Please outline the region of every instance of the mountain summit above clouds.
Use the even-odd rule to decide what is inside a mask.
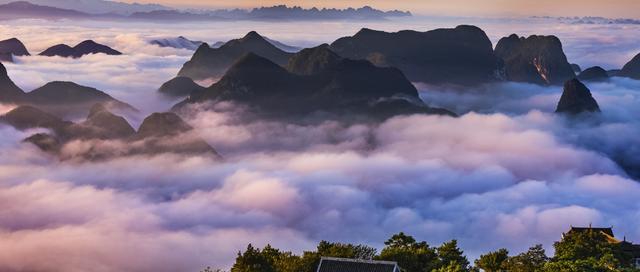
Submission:
[[[92,40],[85,40],[78,44],[73,47],[71,47],[65,44],[59,44],[48,48],[38,55],[45,56],[55,56],[66,57],[79,58],[85,55],[91,54],[95,54],[100,53],[110,55],[122,55],[122,53],[108,46],[97,43]]]
[[[162,47],[168,47],[180,49],[195,50],[205,42],[201,41],[196,41],[190,40],[182,36],[174,38],[160,38],[149,41],[150,44],[156,45]]]
[[[0,41],[0,61],[4,61],[13,62],[13,56],[29,56],[30,54],[22,42],[16,38],[12,38]]]
[[[242,38],[232,40],[217,48],[212,48],[206,43],[202,44],[196,51],[190,60],[184,64],[178,74],[180,76],[190,77],[195,80],[221,77],[238,58],[248,53],[254,53],[270,60],[271,61],[283,66],[287,64],[289,58],[292,54],[281,50],[255,31],[251,31]]]
[[[640,79],[640,53],[634,57],[634,58],[624,65],[623,69],[620,71],[619,75],[622,76],[631,78],[636,79]]]
[[[15,84],[9,77],[5,66],[0,63],[0,103],[18,103],[24,101],[25,97],[24,91]]]
[[[47,112],[60,116],[77,116],[86,112],[96,103],[103,103],[107,108],[134,112],[138,111],[133,106],[118,100],[103,92],[94,88],[79,85],[72,82],[58,81],[50,82],[32,91],[27,93],[13,83],[7,74],[6,68],[0,63],[0,103],[7,103],[19,105],[28,105],[37,107]]]
[[[590,90],[581,82],[577,79],[568,80],[564,85],[564,89],[560,100],[557,106],[556,112],[560,113],[577,114],[587,112],[600,112],[599,105],[593,97]]]
[[[330,49],[342,57],[354,59],[366,59],[379,66],[398,67],[411,81],[435,84],[450,84],[471,85],[488,82],[495,81],[497,72],[500,68],[501,61],[495,56],[491,42],[484,31],[474,26],[463,25],[448,29],[439,29],[423,32],[407,30],[391,33],[364,28],[353,36],[340,38],[330,45]]]
[[[35,145],[45,152],[51,153],[63,160],[71,159],[82,160],[98,160],[121,156],[162,154],[167,153],[210,156],[216,159],[221,159],[220,155],[208,144],[193,132],[193,128],[177,115],[173,113],[155,113],[145,118],[137,133],[123,117],[113,114],[100,104],[95,104],[84,122],[78,123],[67,121],[32,106],[20,106],[1,116],[0,121],[21,130],[36,128],[49,129],[49,133],[38,133],[28,137],[24,141]],[[72,153],[66,152],[60,152],[64,145],[73,141],[88,141],[90,149],[75,148]]]
[[[208,102],[231,101],[249,106],[259,115],[265,117],[286,118],[303,117],[311,113],[322,112],[347,116],[364,116],[372,118],[385,118],[399,114],[426,113],[455,115],[448,111],[429,107],[419,98],[417,90],[398,69],[389,67],[378,67],[365,60],[352,60],[339,57],[328,49],[326,45],[315,48],[305,49],[293,56],[288,70],[266,58],[253,53],[248,53],[238,59],[219,81],[203,91],[191,94],[188,99],[176,105],[175,109],[179,110],[189,104]]]
[[[563,84],[565,81],[575,77],[575,73],[574,69],[568,61],[566,56],[563,50],[561,41],[556,36],[543,36],[533,35],[526,38],[513,34],[499,40],[495,50],[496,55],[504,60],[505,75],[507,80],[511,81],[532,83],[544,85],[548,84],[555,85]]]

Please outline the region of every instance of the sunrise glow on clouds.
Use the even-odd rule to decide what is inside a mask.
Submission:
[[[515,254],[539,242],[548,249],[570,225],[614,226],[617,235],[640,242],[638,194],[640,187],[613,159],[638,163],[640,126],[640,81],[616,77],[608,81],[588,84],[604,112],[593,122],[578,123],[553,113],[563,88],[559,86],[542,86],[524,83],[502,82],[467,88],[463,91],[415,83],[420,95],[429,105],[454,110],[460,117],[418,115],[398,116],[377,124],[356,124],[334,120],[299,125],[275,120],[242,120],[246,108],[232,103],[220,103],[207,112],[194,105],[185,118],[202,138],[224,156],[224,162],[205,157],[170,154],[129,156],[100,161],[60,161],[21,141],[38,130],[21,131],[0,124],[0,271],[198,271],[207,266],[228,268],[249,242],[260,247],[269,244],[298,253],[314,248],[320,240],[363,243],[379,248],[391,234],[403,231],[434,245],[456,238],[470,258],[504,246]],[[376,22],[223,22],[168,24],[114,22],[103,28],[94,22],[46,21],[30,20],[7,22],[0,27],[2,37],[19,37],[34,54],[60,41],[71,44],[90,38],[123,51],[123,56],[90,55],[80,59],[34,56],[16,58],[16,62],[5,64],[10,78],[27,91],[54,80],[68,80],[95,87],[138,108],[141,113],[124,116],[136,128],[147,114],[167,110],[178,101],[157,95],[158,86],[174,76],[193,51],[149,45],[152,38],[182,36],[213,43],[239,37],[252,30],[293,45],[313,46],[351,35],[363,27],[393,31],[412,29],[421,31],[464,24],[480,25],[494,43],[510,33],[558,35],[571,62],[586,67],[600,64],[607,69],[619,68],[640,51],[637,41],[638,25],[576,25],[547,21],[512,21],[473,19],[430,20],[423,19]],[[632,16],[635,0],[622,11],[612,5],[600,6],[594,1],[580,1],[584,7],[571,8],[573,1],[538,2],[543,8],[532,6],[529,1],[493,1],[473,6],[451,1],[347,1],[350,6],[369,4],[382,8],[478,15],[523,14],[581,15]],[[117,149],[127,145],[117,140],[75,140],[64,147],[63,154],[70,158],[88,149]],[[322,5],[342,7],[345,1],[322,1]],[[0,104],[0,115],[16,107],[11,104]],[[225,6],[229,1],[205,1],[208,6]],[[259,3],[246,1],[233,4],[250,7]],[[311,1],[283,3],[313,5]],[[182,4],[206,4],[196,0]],[[283,2],[259,2],[261,6]]]

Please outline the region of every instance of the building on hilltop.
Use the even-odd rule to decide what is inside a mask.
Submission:
[[[612,244],[619,244],[622,250],[634,257],[633,258],[636,268],[640,268],[640,244],[634,244],[627,241],[625,236],[622,241],[616,238],[613,232],[613,227],[603,228],[595,228],[590,225],[589,227],[577,227],[571,226],[571,229],[567,233],[563,233],[563,238],[568,235],[572,233],[578,233],[582,232],[593,231],[598,232],[605,236],[608,242]]]
[[[317,272],[401,272],[400,268],[396,262],[386,261],[361,260],[359,259],[335,258],[332,257],[322,257],[318,266]]]

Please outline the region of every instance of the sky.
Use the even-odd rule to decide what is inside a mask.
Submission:
[[[468,16],[530,16],[534,15],[565,16],[601,16],[618,18],[622,17],[631,18],[639,18],[640,1],[632,0],[611,0],[607,1],[595,0],[539,0],[535,1],[523,0],[477,0],[473,1],[461,0],[404,0],[400,1],[380,0],[352,0],[348,1],[336,0],[311,1],[307,0],[266,0],[262,1],[242,0],[233,1],[219,0],[135,0],[135,2],[158,3],[173,6],[186,6],[233,7],[247,7],[268,6],[281,4],[292,5],[297,5],[305,7],[334,7],[338,8],[351,7],[357,7],[368,5],[382,9],[393,9],[408,10],[416,14],[433,15]]]

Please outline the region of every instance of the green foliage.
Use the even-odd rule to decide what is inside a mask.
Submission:
[[[607,254],[613,254],[613,249],[610,243],[608,242],[606,237],[600,231],[587,230],[589,231],[569,233],[563,237],[561,241],[554,243],[554,247],[556,251],[554,259],[559,260],[584,260],[592,257],[598,259]]]
[[[595,230],[587,230],[580,232],[572,232],[565,235],[561,241],[554,243],[555,255],[552,261],[545,265],[545,271],[559,271],[563,272],[580,271],[595,272],[618,271],[633,271],[631,256],[625,253],[622,247],[626,245],[622,243],[611,243],[602,232]]]
[[[433,270],[433,272],[463,272],[468,271],[468,269],[460,264],[452,261],[447,265],[445,266],[441,266],[440,268]]]
[[[631,257],[625,254],[624,246],[631,246],[624,243],[611,243],[601,232],[587,231],[568,234],[560,241],[554,243],[555,255],[552,259],[548,258],[542,245],[533,246],[526,251],[514,256],[508,256],[509,252],[505,248],[482,255],[474,262],[476,267],[472,267],[455,240],[444,243],[438,247],[431,247],[424,241],[418,242],[414,237],[401,233],[395,234],[385,242],[385,246],[378,256],[375,248],[364,245],[358,245],[321,241],[315,251],[306,251],[300,256],[274,248],[268,245],[262,249],[254,248],[250,243],[244,252],[239,252],[235,263],[229,272],[315,272],[321,257],[333,257],[359,259],[373,259],[397,262],[403,272],[476,272],[480,269],[486,272],[640,272],[631,266]],[[200,272],[223,272],[209,267]]]
[[[502,249],[482,255],[474,262],[476,267],[480,268],[486,272],[496,272],[505,271],[502,269],[504,264],[509,257],[508,255],[509,253],[507,249],[502,248]]]
[[[396,261],[403,271],[410,272],[429,272],[437,268],[437,256],[435,250],[429,246],[426,242],[418,242],[412,237],[401,232],[393,236],[385,242],[385,247],[377,258],[381,260]]]
[[[509,257],[503,264],[503,270],[511,272],[533,272],[542,271],[543,266],[548,262],[548,258],[542,245],[538,244],[528,249],[528,251],[522,253],[512,257]]]
[[[377,251],[375,248],[364,245],[357,245],[338,243],[332,243],[325,241],[321,241],[318,246],[317,249],[318,254],[322,256],[333,257],[346,258],[363,259],[372,260],[376,255]]]
[[[357,245],[338,243],[332,243],[323,241],[319,243],[316,252],[306,252],[301,256],[294,255],[290,252],[283,252],[269,245],[266,246],[262,249],[254,248],[250,243],[244,252],[239,252],[236,261],[230,272],[315,272],[321,256],[347,258],[372,259],[376,254],[376,249],[365,245]],[[206,272],[214,272],[212,271],[203,271]]]
[[[266,251],[264,254],[259,248],[254,248],[250,243],[244,253],[239,252],[235,263],[231,269],[231,272],[276,272],[273,261],[271,258],[274,254],[270,246],[265,247]]]
[[[457,240],[451,240],[451,241],[444,243],[439,247],[436,250],[438,257],[440,267],[454,267],[459,266],[462,270],[460,271],[470,271],[469,263],[468,259],[464,256],[464,252],[459,248],[457,244]]]
[[[548,272],[607,272],[622,271],[614,268],[611,264],[604,260],[602,261],[595,258],[586,258],[588,259],[572,260],[562,260],[554,261],[547,263],[544,267],[543,271]]]

